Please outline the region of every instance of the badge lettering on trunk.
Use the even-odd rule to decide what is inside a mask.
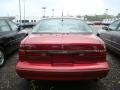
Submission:
[[[61,48],[64,49],[64,45],[61,45]]]

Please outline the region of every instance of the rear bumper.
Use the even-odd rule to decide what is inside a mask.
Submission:
[[[16,66],[16,71],[18,75],[22,77],[27,79],[40,80],[53,80],[51,81],[59,80],[57,81],[61,80],[59,81],[64,80],[89,80],[100,79],[104,77],[108,74],[109,70],[109,67],[107,62],[100,63],[92,65],[76,65],[69,67],[57,67],[48,65],[44,66],[41,65],[40,67],[40,65],[30,64],[26,62],[18,62]]]

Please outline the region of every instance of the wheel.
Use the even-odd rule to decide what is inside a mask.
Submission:
[[[101,80],[98,79],[96,79],[92,81],[96,82],[99,82]]]
[[[1,67],[5,64],[5,60],[4,53],[2,48],[0,48],[0,67]]]

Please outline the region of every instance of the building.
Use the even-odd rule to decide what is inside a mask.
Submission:
[[[40,19],[41,21],[41,17],[35,17],[33,16],[25,17],[25,20],[24,17],[23,18],[22,16],[20,21],[20,17],[16,16],[16,17],[13,21],[19,25],[21,25],[19,24],[27,26],[30,25],[35,25]]]

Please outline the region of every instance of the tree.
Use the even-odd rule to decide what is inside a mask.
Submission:
[[[85,15],[85,19],[86,17],[88,21],[103,21],[101,20],[106,19],[106,15],[92,15],[94,16]],[[107,18],[113,18],[115,16],[109,15],[107,15]]]
[[[80,18],[81,18],[81,15],[78,15],[75,17]]]
[[[120,13],[117,13],[119,14],[115,17],[120,18]]]

